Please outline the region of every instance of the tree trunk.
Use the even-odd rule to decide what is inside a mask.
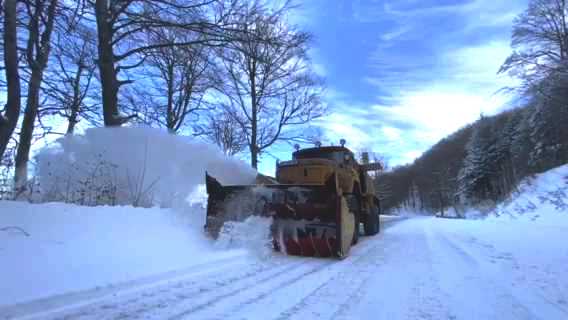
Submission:
[[[170,133],[175,133],[175,128],[176,124],[173,105],[174,103],[174,87],[173,89],[174,81],[174,68],[173,64],[168,64],[167,69],[166,84],[167,82],[167,117],[166,124],[167,128]]]
[[[28,86],[28,93],[25,112],[15,162],[15,181],[16,195],[20,194],[25,191],[28,174],[27,170],[31,145],[35,123],[37,117],[39,104],[39,93],[41,89],[41,84],[43,80],[43,73],[46,67],[50,51],[51,37],[56,13],[56,9],[58,0],[51,0],[45,14],[45,19],[40,20],[45,23],[44,30],[40,35],[40,28],[38,20],[28,25],[29,37],[40,38],[39,46],[32,42],[28,42],[28,54],[27,59],[31,70],[31,74]],[[37,1],[35,16],[41,18],[44,9]],[[36,46],[34,50],[29,46]],[[35,57],[33,53],[35,51]]]
[[[258,165],[258,150],[256,146],[257,141],[256,136],[257,127],[256,122],[253,122],[251,127],[251,143],[249,147],[250,148],[251,158],[251,166],[255,169],[257,169]],[[254,110],[253,113],[255,113]]]
[[[77,72],[73,81],[73,99],[70,107],[71,113],[68,119],[68,125],[66,135],[73,135],[75,127],[79,120],[77,120],[81,106],[81,98],[80,85],[81,79],[83,72],[83,66],[79,65]]]
[[[5,0],[4,5],[4,33],[3,37],[4,43],[4,56],[5,74],[7,86],[7,102],[5,108],[5,115],[0,114],[0,159],[3,156],[8,144],[17,124],[21,107],[21,95],[20,80],[18,66],[17,39],[17,29],[16,0]]]
[[[438,193],[439,199],[439,204],[441,213],[441,217],[443,217],[445,216],[445,212],[444,211],[445,205],[443,199],[443,195],[442,191],[439,191],[439,195]]]
[[[251,94],[251,117],[252,115],[251,124],[251,142],[250,146],[251,158],[251,166],[256,170],[258,166],[258,143],[257,139],[258,111],[258,105],[256,87],[256,68],[254,60],[252,64],[250,80]]]
[[[34,70],[32,72],[32,76],[28,85],[28,99],[26,105],[26,110],[24,116],[24,120],[22,123],[22,130],[20,133],[20,141],[18,145],[18,150],[16,154],[16,167],[15,184],[17,193],[25,190],[28,179],[28,163],[32,139],[33,137],[35,121],[37,114],[41,76]]]
[[[97,24],[98,42],[98,63],[102,90],[104,126],[120,126],[122,123],[118,110],[118,89],[119,83],[117,79],[112,41],[112,26],[110,22],[109,7],[108,0],[96,0],[95,7],[96,20]]]
[[[77,122],[78,113],[75,108],[74,106],[72,110],[71,109],[71,114],[69,118],[68,127],[67,125],[66,135],[73,135],[75,127],[78,121]]]
[[[41,83],[43,75],[43,70],[38,70],[34,67],[28,86],[28,94],[25,112],[15,161],[15,182],[16,194],[25,191],[28,174],[28,170],[27,170],[31,145],[35,123],[38,111],[39,93]]]

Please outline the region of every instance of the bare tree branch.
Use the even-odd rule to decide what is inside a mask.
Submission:
[[[288,127],[304,125],[324,114],[325,109],[319,98],[321,91],[321,81],[312,74],[306,51],[311,36],[307,33],[296,30],[285,22],[284,16],[289,7],[283,7],[274,15],[269,16],[256,14],[240,16],[243,21],[239,24],[243,29],[240,34],[243,38],[236,41],[228,48],[220,50],[224,72],[226,78],[218,89],[225,95],[227,101],[223,105],[226,111],[240,127],[246,139],[251,157],[251,165],[256,168],[260,154],[278,141],[290,140],[298,136],[287,130]]]

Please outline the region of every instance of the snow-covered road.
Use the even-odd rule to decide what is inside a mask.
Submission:
[[[185,270],[112,288],[65,295],[1,309],[0,313],[4,318],[47,319],[497,319],[568,319],[568,265],[568,249],[565,242],[553,248],[554,256],[531,245],[515,247],[522,234],[522,243],[531,243],[535,234],[522,227],[502,233],[476,227],[483,222],[468,222],[420,217],[386,222],[382,234],[362,240],[345,260],[287,257],[275,254],[261,260],[244,252],[223,256]],[[567,234],[568,230],[557,230],[557,234]]]

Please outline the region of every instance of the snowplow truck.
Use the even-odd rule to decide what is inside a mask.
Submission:
[[[271,230],[273,244],[275,249],[292,255],[344,258],[349,254],[351,246],[357,243],[360,231],[360,224],[363,224],[365,235],[372,236],[380,232],[380,205],[368,172],[382,169],[379,163],[359,164],[350,150],[343,146],[328,146],[297,150],[290,161],[278,162],[275,180],[265,176],[260,177],[255,185],[233,185],[223,186],[213,177],[206,174],[206,188],[208,195],[207,213],[205,229],[212,237],[217,238],[226,221],[243,221],[251,215],[269,217],[273,219]]]

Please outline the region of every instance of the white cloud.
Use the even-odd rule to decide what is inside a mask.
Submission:
[[[312,69],[318,76],[322,77],[326,77],[327,75],[327,71],[326,67],[322,64],[318,63],[312,63]]]
[[[319,121],[319,125],[326,130],[326,143],[337,143],[341,139],[347,139],[350,147],[356,150],[367,147],[373,143],[373,139],[369,133],[369,131],[365,131],[360,128],[361,126],[365,127],[365,120],[361,118],[352,116],[348,114],[336,112]]]
[[[367,60],[356,63],[366,63],[368,67],[364,74],[359,75],[361,81],[376,88],[377,100],[368,99],[368,103],[363,103],[357,92],[351,92],[330,82],[325,98],[333,108],[333,113],[318,123],[325,131],[329,139],[335,142],[342,138],[347,139],[349,147],[355,150],[368,149],[384,154],[395,165],[413,161],[436,142],[467,124],[475,121],[481,114],[490,115],[497,113],[507,104],[509,97],[497,93],[500,88],[517,84],[505,75],[497,75],[497,71],[510,52],[508,35],[503,32],[487,35],[485,42],[480,30],[509,30],[513,20],[526,6],[526,0],[505,1],[485,0],[470,0],[460,3],[445,1],[446,5],[432,5],[431,1],[409,0],[383,0],[379,1],[348,1],[349,10],[343,12],[360,25],[378,21],[383,27],[377,36],[375,50],[368,51]],[[326,65],[316,58],[314,66],[318,74],[327,74]],[[330,2],[319,2],[319,9],[330,6]],[[471,44],[463,43],[471,39]]]
[[[396,140],[401,138],[401,130],[397,128],[388,126],[385,126],[381,128],[381,132],[384,136],[390,140]]]
[[[395,94],[395,99],[391,98],[388,105],[376,105],[372,107],[374,114],[387,118],[389,122],[407,123],[414,127],[410,132],[406,132],[405,138],[419,140],[421,145],[426,146],[432,145],[442,138],[479,118],[481,114],[488,115],[497,114],[508,102],[510,97],[496,92],[503,87],[516,84],[508,76],[497,76],[496,72],[510,51],[508,44],[504,42],[491,42],[483,45],[466,47],[446,52],[440,56],[442,63],[437,70],[429,70],[427,74],[417,76],[421,78],[430,78],[430,81],[418,87],[401,88]],[[381,79],[369,79],[369,82],[382,86]],[[386,134],[386,136],[396,140],[395,136]],[[406,154],[404,158],[412,158]]]
[[[509,53],[509,48],[506,42],[493,41],[483,45],[464,47],[442,53],[439,57],[440,63],[437,70],[411,69],[412,76],[426,81],[417,84],[413,81],[404,88],[404,72],[392,77],[364,79],[369,83],[376,85],[378,89],[391,88],[392,96],[380,99],[389,103],[370,106],[348,104],[348,95],[332,90],[327,99],[335,104],[334,113],[321,122],[329,137],[334,141],[346,137],[349,146],[356,150],[365,148],[385,153],[394,165],[411,162],[439,140],[468,124],[477,120],[481,114],[492,115],[500,111],[509,100],[508,96],[497,93],[500,88],[515,84],[509,77],[496,75],[496,71]],[[389,84],[390,79],[403,80],[393,85]]]
[[[372,107],[376,114],[385,116],[393,120],[403,121],[412,124],[415,128],[413,133],[416,139],[420,139],[425,142],[432,144],[449,134],[457,130],[465,125],[474,121],[482,114],[494,114],[506,102],[506,98],[497,95],[486,97],[458,92],[439,92],[429,89],[424,89],[424,91],[411,93],[404,95],[399,104],[392,106],[381,106],[379,105]]]
[[[382,34],[380,37],[381,40],[388,42],[395,40],[408,33],[412,30],[412,27],[408,25],[403,26],[386,33]]]
[[[497,72],[511,51],[508,41],[493,41],[483,45],[464,47],[447,52],[442,58],[446,61],[449,66],[449,71],[454,75],[458,83],[470,83],[498,89],[505,86],[510,86],[515,84],[514,80],[505,75],[497,75]]]
[[[468,16],[471,23],[477,25],[510,25],[513,19],[526,5],[526,1],[506,1],[484,0],[476,0],[458,4],[426,5],[426,3],[422,6],[415,1],[400,0],[389,2],[385,2],[383,6],[384,13],[401,18],[417,18],[430,16],[440,14],[454,15],[461,14]]]

